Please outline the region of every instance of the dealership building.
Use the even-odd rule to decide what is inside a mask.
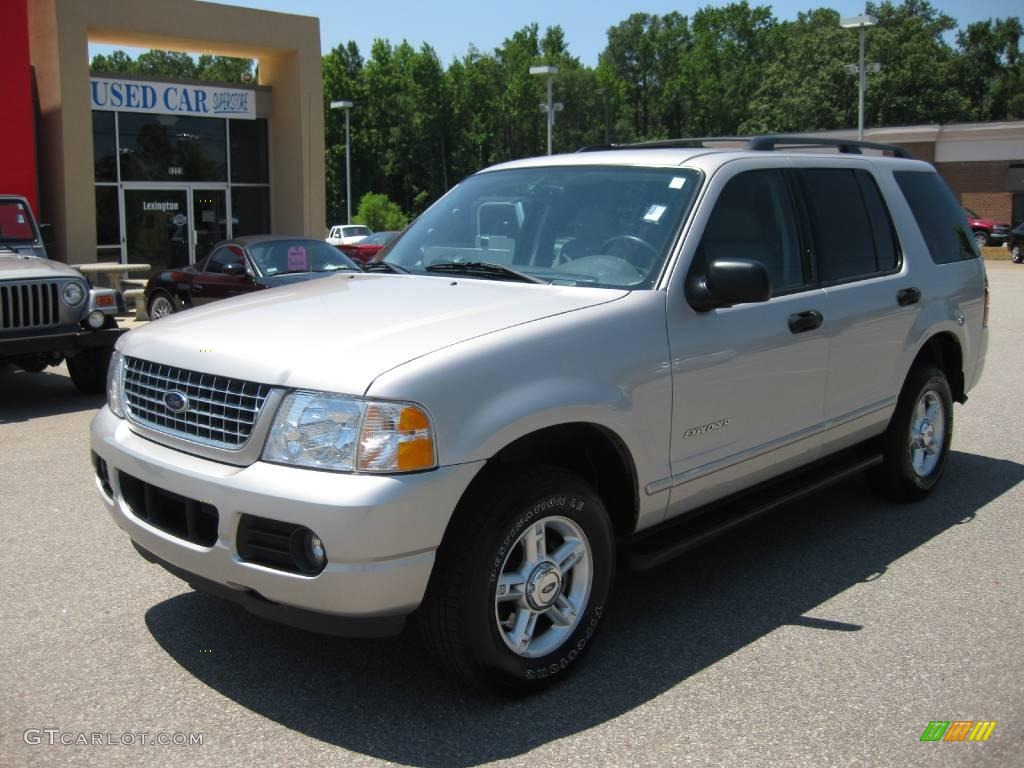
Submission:
[[[200,260],[215,242],[233,236],[271,232],[323,237],[325,221],[324,184],[324,125],[319,22],[314,18],[185,0],[82,2],[78,0],[5,0],[5,22],[23,11],[27,53],[34,75],[35,98],[21,104],[33,126],[21,143],[8,144],[17,128],[5,128],[5,146],[35,147],[38,195],[28,194],[56,235],[51,255],[72,263],[107,261],[146,263],[156,268],[186,265]],[[249,58],[257,61],[257,83],[190,82],[89,72],[89,43]],[[4,50],[7,65],[18,50]]]

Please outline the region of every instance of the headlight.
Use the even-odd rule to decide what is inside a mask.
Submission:
[[[338,471],[401,472],[429,469],[435,466],[433,434],[429,418],[424,410],[414,404],[372,401],[350,396],[308,391],[297,391],[289,394],[280,405],[263,452],[263,460]]]
[[[85,296],[85,290],[81,283],[74,281],[65,284],[61,293],[63,302],[69,306],[75,306],[81,303]]]
[[[125,418],[125,414],[123,398],[124,356],[116,350],[112,353],[107,374],[107,404],[113,414],[120,418]]]

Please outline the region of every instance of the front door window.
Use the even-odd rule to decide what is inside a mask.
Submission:
[[[126,189],[124,193],[125,227],[127,258],[128,263],[148,263],[154,272],[188,266],[190,262],[190,240],[188,190],[183,189]]]

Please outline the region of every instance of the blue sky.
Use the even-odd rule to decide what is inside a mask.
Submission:
[[[680,3],[667,0],[638,0],[634,3],[608,0],[515,0],[511,2],[495,2],[491,0],[439,0],[433,3],[422,0],[385,0],[379,4],[344,0],[219,0],[228,4],[315,16],[320,17],[322,50],[326,52],[340,43],[355,40],[365,58],[374,39],[382,37],[397,43],[404,39],[417,47],[424,42],[432,44],[444,65],[466,53],[471,44],[489,53],[514,31],[535,21],[542,28],[560,24],[565,32],[570,51],[588,65],[594,66],[606,43],[606,30],[636,11],[663,14],[674,10],[688,16],[701,7],[721,4],[710,2]],[[975,20],[1024,14],[1024,7],[1019,0],[931,0],[933,5],[956,19],[962,27]],[[818,7],[833,7],[844,16],[861,14],[864,0],[841,0],[829,3],[812,0],[779,0],[771,4],[776,17],[783,20],[795,18],[798,12]],[[91,53],[106,53],[113,49],[107,46],[90,46]]]

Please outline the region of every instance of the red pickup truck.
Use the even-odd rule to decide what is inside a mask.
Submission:
[[[990,245],[1000,245],[1007,240],[1010,230],[1010,224],[1003,222],[998,222],[992,219],[982,217],[970,209],[965,207],[964,210],[971,230],[979,247],[984,247]]]

